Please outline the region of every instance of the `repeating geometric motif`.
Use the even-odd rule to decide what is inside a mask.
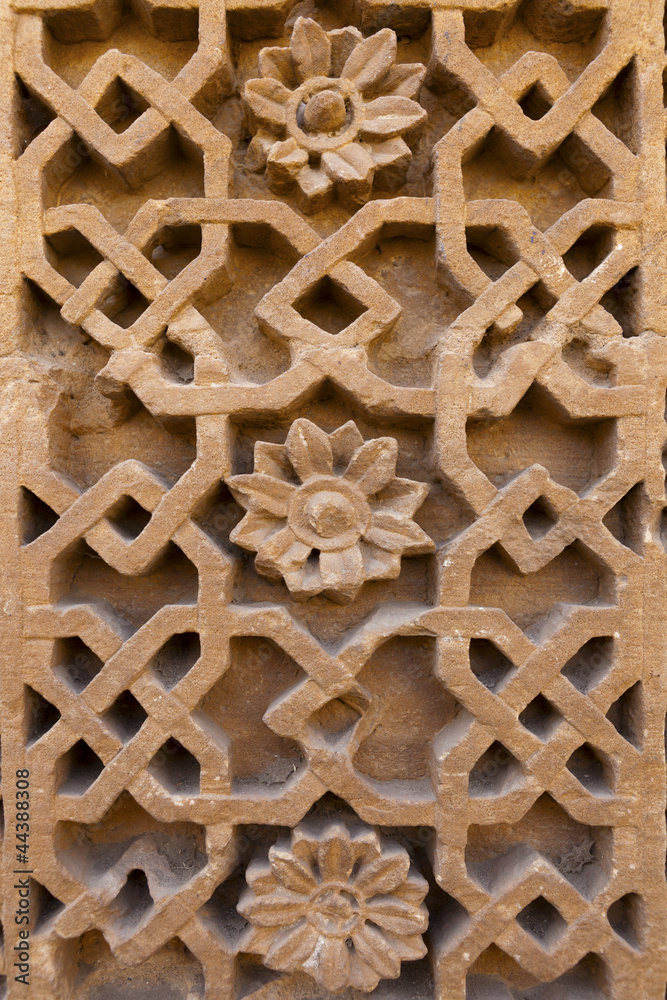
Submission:
[[[14,0],[6,62],[39,126],[16,139],[2,164],[14,200],[7,210],[8,261],[3,423],[4,604],[3,741],[6,764],[3,912],[6,996],[22,995],[12,972],[15,943],[14,774],[25,767],[31,778],[32,992],[41,998],[113,996],[154,984],[184,1000],[375,995],[464,1000],[575,997],[660,1000],[665,994],[665,581],[665,209],[664,13],[656,3],[358,0],[330,5],[208,0],[192,3]],[[427,123],[411,149],[413,168],[392,191],[364,189],[364,205],[337,200],[331,216],[305,215],[289,190],[277,199],[260,174],[250,185],[233,123],[243,84],[286,47],[299,16],[363,36],[419,40],[419,60],[406,50],[392,70],[423,60]],[[408,924],[386,924],[382,948],[403,958],[394,968],[368,946],[369,975],[335,973],[308,955],[274,954],[253,922],[246,883],[261,901],[263,871],[327,834],[317,817],[336,824],[336,907],[347,906],[366,854],[408,857],[414,871],[384,890],[429,919],[423,945],[400,945]],[[258,517],[290,520],[295,472],[315,495],[322,541],[347,530],[370,566],[367,536],[332,492],[361,451],[392,439],[385,479],[359,469],[379,552],[393,552],[391,581],[377,571],[342,610],[314,587],[303,602],[281,583],[295,551],[276,551],[269,590],[230,534],[243,513],[229,494],[217,523],[208,513],[222,485],[271,477]],[[87,389],[105,400],[120,448],[83,476],[54,346],[64,328],[100,352]],[[429,377],[393,378],[376,358],[393,336],[405,352],[411,338],[410,260],[371,269],[368,261],[394,238],[430,246],[435,336],[428,350]],[[284,268],[246,315],[266,350],[278,351],[281,370],[255,379],[239,377],[231,332],[213,320],[215,304],[245,290],[240,258],[248,247],[271,252]],[[424,680],[414,643],[428,660],[427,699],[449,698],[434,732],[420,736],[424,768],[388,769],[377,739],[399,738],[397,676],[420,698]],[[120,431],[137,411],[171,439],[194,426],[190,459],[180,471]],[[547,170],[577,196],[538,226],[529,190]],[[248,781],[239,763],[242,740],[271,740],[274,770]],[[253,683],[271,690],[239,737],[230,718]],[[66,185],[84,171],[105,188],[88,202]],[[199,192],[185,196],[167,167],[201,173]],[[300,907],[311,923],[335,918],[312,897]],[[170,594],[153,607],[150,589],[166,565]],[[334,328],[312,306],[321,296],[344,317]],[[440,507],[461,512],[456,528],[438,534]],[[161,263],[185,243],[189,258],[172,271]],[[127,41],[133,23],[148,46],[145,59]],[[480,156],[492,165],[475,188],[470,167]],[[48,312],[51,326],[36,349],[33,329]],[[325,433],[294,443],[307,422]],[[353,842],[357,853],[346,869],[340,845]],[[311,882],[326,864],[307,855]],[[409,492],[436,496],[419,511]],[[350,419],[365,443],[344,437]]]

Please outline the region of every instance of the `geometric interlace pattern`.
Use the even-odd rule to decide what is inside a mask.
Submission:
[[[358,998],[663,1000],[667,984],[665,852],[665,475],[667,352],[663,0],[331,0],[15,0],[3,13],[2,275],[3,731],[5,819],[3,906],[6,996],[26,996],[17,959],[30,941],[30,995],[38,1000]],[[15,917],[23,878],[30,889],[29,939]]]

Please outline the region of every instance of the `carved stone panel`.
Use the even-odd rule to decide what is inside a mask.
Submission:
[[[74,0],[0,1],[2,60],[0,375],[3,835],[1,999],[58,1000],[665,1000],[667,993],[666,775],[667,659],[667,245],[665,0]]]

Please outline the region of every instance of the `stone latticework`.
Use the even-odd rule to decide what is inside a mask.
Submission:
[[[359,1000],[664,1000],[667,989],[667,895],[665,861],[667,263],[664,0],[13,0],[3,6],[1,276],[4,853],[2,989],[9,1000]],[[16,978],[16,881],[30,865],[30,991]],[[30,838],[17,812],[17,775],[30,774]]]

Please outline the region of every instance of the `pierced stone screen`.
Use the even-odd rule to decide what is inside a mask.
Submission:
[[[0,997],[17,1000],[667,1000],[667,889],[665,881],[667,227],[665,191],[664,0],[146,0],[0,0],[2,142],[0,146],[0,488],[4,833]]]

